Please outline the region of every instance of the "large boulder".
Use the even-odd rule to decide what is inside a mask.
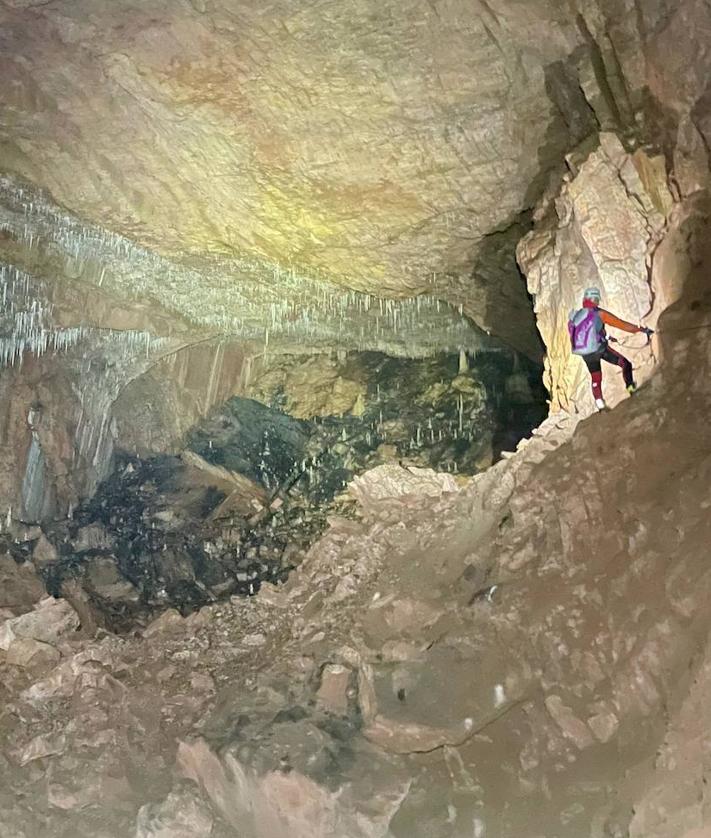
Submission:
[[[157,804],[146,804],[138,811],[135,838],[209,838],[213,831],[214,819],[209,808],[192,787],[178,789],[171,792],[165,800]]]
[[[23,668],[39,668],[53,665],[59,662],[61,656],[58,650],[49,644],[30,638],[24,638],[20,637],[13,640],[8,647],[5,659],[8,664]]]
[[[375,510],[383,500],[403,498],[409,496],[438,498],[447,493],[456,493],[459,488],[455,479],[452,475],[430,469],[414,467],[403,467],[397,464],[384,464],[368,471],[357,477],[349,484],[348,491],[365,509]]]
[[[245,838],[332,838],[346,835],[350,838],[386,838],[391,820],[407,791],[407,784],[398,785],[399,775],[383,766],[375,755],[371,755],[370,762],[373,776],[360,778],[336,791],[314,781],[297,770],[276,770],[260,773],[243,764],[231,752],[218,757],[202,739],[191,743],[181,742],[178,749],[178,764],[184,776],[200,785],[225,820]],[[359,784],[368,786],[368,797],[353,789]]]
[[[8,651],[16,638],[34,640],[43,643],[56,643],[64,636],[76,631],[79,627],[80,621],[78,615],[67,601],[50,598],[46,598],[39,603],[35,610],[5,621],[0,627],[0,649]]]
[[[350,413],[360,416],[364,409],[364,402],[367,389],[365,383],[347,378],[339,374],[338,364],[323,356],[315,356],[289,370],[284,383],[284,390],[287,412],[298,418],[309,419],[318,416],[344,415]]]

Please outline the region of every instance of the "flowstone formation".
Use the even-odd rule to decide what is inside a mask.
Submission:
[[[61,309],[52,303],[54,284],[11,266],[1,266],[2,307],[0,313],[0,390],[8,407],[1,420],[6,452],[0,462],[2,481],[0,496],[8,521],[14,518],[32,522],[46,519],[76,503],[78,497],[89,495],[110,468],[114,438],[114,426],[111,408],[128,380],[149,368],[156,358],[176,345],[171,339],[132,329],[96,328],[88,317],[86,324],[64,325]]]
[[[84,223],[55,204],[42,193],[21,182],[6,177],[0,179],[0,231],[3,235],[3,250],[41,274],[48,274],[48,293],[59,302],[66,284],[109,290],[128,306],[150,301],[174,332],[207,338],[230,337],[262,343],[265,351],[306,343],[311,349],[373,349],[396,355],[419,356],[440,349],[474,349],[494,344],[480,329],[474,328],[460,312],[431,295],[397,300],[341,288],[324,276],[312,277],[276,263],[267,266],[246,258],[229,260],[214,253],[203,262],[175,261],[139,246],[130,239]],[[89,320],[93,313],[71,311],[81,321]],[[13,276],[19,269],[10,263],[4,270]],[[48,306],[47,302],[37,301],[36,306]]]

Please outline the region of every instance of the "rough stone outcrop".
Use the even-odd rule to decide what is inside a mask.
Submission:
[[[435,470],[410,467],[405,469],[396,463],[377,467],[354,479],[349,485],[348,491],[365,509],[375,509],[382,500],[415,494],[419,496],[428,495],[434,498],[440,496],[444,493],[458,491],[457,483],[452,475],[433,471]]]
[[[55,642],[64,635],[78,629],[80,623],[77,615],[67,602],[49,598],[40,602],[35,610],[5,621],[0,630],[0,649],[8,651],[18,639],[39,641],[43,643]]]
[[[651,272],[652,255],[663,237],[673,202],[667,183],[667,174],[663,156],[651,156],[641,149],[629,154],[615,135],[603,133],[600,146],[581,160],[572,155],[569,159],[570,173],[559,194],[547,197],[537,211],[536,227],[518,245],[518,257],[533,298],[538,327],[547,349],[544,381],[551,395],[551,408],[587,412],[592,408],[588,373],[582,361],[571,354],[567,326],[569,312],[580,307],[584,288],[597,285],[602,292],[602,306],[630,322],[654,327],[661,308],[656,304]],[[653,365],[654,350],[643,336],[633,336],[610,329],[610,334],[621,339],[620,350],[634,361],[639,384],[647,378]],[[614,405],[625,391],[621,379],[610,366],[605,377],[605,396]],[[660,287],[668,286],[660,277]]]
[[[367,393],[367,386],[362,376],[348,377],[333,358],[321,355],[296,360],[287,356],[282,359],[273,359],[260,374],[254,376],[249,392],[255,397],[269,404],[281,395],[285,411],[298,418],[309,419],[318,416],[341,416],[345,414],[363,415]]]
[[[205,802],[190,787],[172,792],[161,804],[145,804],[138,813],[135,838],[209,838],[213,833],[214,819]]]
[[[22,353],[22,361],[1,371],[0,389],[6,408],[0,419],[0,430],[4,444],[4,453],[0,461],[0,504],[10,518],[30,522],[45,520],[60,512],[64,514],[82,498],[90,494],[109,471],[118,431],[111,408],[129,383],[152,366],[171,344],[170,339],[153,338],[147,333],[115,331],[106,333],[76,349],[37,357],[28,351]]]
[[[711,676],[708,637],[701,644],[703,656],[682,703],[675,711],[663,744],[658,753],[653,767],[644,778],[644,791],[635,806],[629,832],[630,838],[665,838],[672,835],[688,838],[702,838],[711,831],[708,794],[706,790],[707,780],[711,767],[709,763],[709,706],[706,700]]]
[[[274,771],[260,776],[229,754],[223,761],[211,751],[203,740],[191,744],[181,743],[178,750],[179,767],[185,776],[200,785],[235,831],[248,838],[329,838],[340,835],[356,838],[386,838],[390,821],[407,790],[407,785],[393,793],[378,788],[371,798],[363,796],[353,800],[348,793],[330,791],[298,771]]]
[[[235,341],[226,339],[205,342],[199,341],[159,359],[145,372],[128,383],[111,409],[115,420],[117,445],[124,450],[135,452],[143,456],[155,452],[172,450],[176,443],[214,407],[245,391],[258,364],[254,359],[258,353],[255,347]]]
[[[0,464],[2,507],[33,521],[66,509],[104,477],[117,438],[136,451],[168,444],[211,404],[240,386],[239,358],[221,354],[222,340],[244,342],[234,355],[354,348],[411,356],[492,346],[456,309],[532,356],[541,352],[514,252],[539,197],[558,192],[562,156],[582,142],[592,149],[600,126],[606,130],[600,150],[570,157],[571,177],[557,200],[558,220],[548,199],[539,206],[534,233],[518,251],[537,301],[554,407],[589,408],[579,364],[566,359],[561,323],[588,274],[596,274],[624,315],[639,317],[650,301],[644,287],[619,294],[620,276],[640,277],[669,205],[659,151],[623,156],[609,132],[617,132],[631,150],[634,140],[655,140],[675,165],[669,186],[678,200],[708,184],[709,117],[704,33],[709,29],[708,8],[699,0],[649,2],[636,16],[619,0],[580,4],[535,3],[412,3],[404,7],[366,1],[353,10],[330,3],[299,10],[286,0],[264,10],[253,2],[178,4],[155,0],[140,7],[85,0],[72,7],[7,1],[0,4],[1,43],[7,66],[0,145],[0,188],[0,255],[4,304],[0,325],[2,362],[26,361],[23,370],[4,375],[0,387],[8,409],[0,420],[7,455]],[[651,325],[664,304],[670,283],[652,279]],[[165,399],[152,417],[141,408],[152,385]],[[28,357],[56,350],[71,355],[57,367]],[[36,429],[25,420],[36,401],[46,408]],[[133,388],[131,382],[165,354],[168,359]],[[127,386],[132,390],[115,417],[111,406]],[[567,275],[556,278],[558,248]],[[644,350],[632,353],[644,368],[650,363]]]
[[[703,757],[704,697],[708,687],[709,499],[710,459],[699,443],[706,440],[711,356],[704,334],[711,324],[709,281],[711,206],[699,196],[673,215],[665,242],[667,267],[676,241],[679,277],[686,279],[682,296],[660,319],[662,361],[653,380],[635,398],[598,417],[555,414],[518,452],[467,483],[434,485],[430,474],[407,473],[401,493],[389,471],[384,493],[363,493],[360,520],[337,519],[285,586],[266,585],[257,597],[213,604],[185,618],[171,611],[147,627],[143,636],[59,637],[54,658],[39,659],[34,668],[0,658],[0,691],[18,714],[0,719],[0,740],[8,763],[0,763],[4,825],[27,838],[46,833],[58,822],[81,838],[127,835],[186,829],[214,835],[422,838],[493,834],[505,838],[607,838],[620,835],[694,838],[710,825],[703,791],[709,770]],[[3,626],[22,615],[0,615]]]

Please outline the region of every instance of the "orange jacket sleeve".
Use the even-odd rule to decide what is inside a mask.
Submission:
[[[599,309],[600,316],[604,324],[631,333],[636,333],[640,331],[640,327],[622,319],[609,312],[602,309]]]

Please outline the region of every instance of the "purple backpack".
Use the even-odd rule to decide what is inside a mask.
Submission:
[[[568,323],[568,329],[571,341],[573,355],[587,355],[599,351],[604,345],[604,325],[597,309],[593,308],[584,308],[571,312]]]

